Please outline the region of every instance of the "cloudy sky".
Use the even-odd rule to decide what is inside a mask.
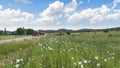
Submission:
[[[16,30],[16,28],[21,27],[37,29],[45,29],[43,30],[50,29],[54,29],[54,30],[63,28],[72,29],[77,30],[75,29],[90,28],[104,28],[115,27],[119,27],[120,25],[120,0],[1,0],[0,3],[0,30],[7,28],[7,30]]]

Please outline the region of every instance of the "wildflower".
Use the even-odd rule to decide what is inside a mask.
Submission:
[[[10,61],[10,64],[13,64],[13,61]]]
[[[49,48],[49,50],[52,50],[52,48]]]
[[[0,64],[5,65],[3,62]]]
[[[23,61],[23,59],[20,59],[20,61]]]
[[[111,53],[109,54],[110,56],[115,55],[115,53]]]
[[[77,65],[75,62],[74,65]]]
[[[107,59],[104,59],[105,62],[107,62]]]
[[[87,60],[84,60],[84,63],[87,63]]]
[[[10,52],[10,56],[14,56],[14,53],[12,52]]]
[[[21,65],[17,64],[16,63],[15,68],[19,68],[20,66]]]
[[[82,64],[82,62],[78,62],[78,64]]]
[[[97,67],[98,67],[102,64],[99,63],[97,63]]]
[[[74,59],[74,57],[71,58]]]
[[[48,48],[49,50],[53,50],[49,45]]]
[[[109,51],[106,52],[109,53]]]
[[[42,44],[40,43],[39,44],[42,48]]]
[[[91,60],[89,59],[86,60],[88,61],[86,62],[91,63]]]
[[[16,62],[17,63],[18,63],[22,60],[17,59]]]
[[[18,59],[17,58],[16,63],[22,62],[24,60],[22,59]]]
[[[114,57],[111,57],[111,59],[114,59]]]
[[[100,58],[97,56],[94,58],[97,60]]]
[[[81,64],[81,68],[84,68],[83,64]]]
[[[112,55],[115,55],[115,53],[112,53]]]
[[[32,60],[32,58],[28,58],[28,60]]]

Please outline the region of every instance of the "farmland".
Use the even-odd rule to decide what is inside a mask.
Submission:
[[[119,68],[120,66],[120,56],[119,58],[120,50],[120,32],[111,32],[107,33],[99,32],[85,32],[83,33],[73,33],[69,35],[55,36],[57,35],[52,34],[48,35],[44,38],[40,38],[42,39],[38,42],[40,43],[35,45],[36,46],[31,46],[26,49],[22,51],[21,50],[16,54],[8,60],[7,58],[5,61],[2,62],[4,68]]]

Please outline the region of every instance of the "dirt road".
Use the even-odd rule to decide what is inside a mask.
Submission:
[[[18,41],[26,40],[30,40],[34,38],[39,38],[41,36],[26,36],[28,37],[17,38],[5,40],[0,40],[0,44],[9,42]]]

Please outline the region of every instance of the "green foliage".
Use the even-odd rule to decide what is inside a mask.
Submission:
[[[0,31],[0,35],[3,35],[4,33],[1,29]]]
[[[108,33],[110,31],[106,29],[107,30],[103,30],[104,33]]]
[[[35,32],[34,31],[33,29],[27,29],[21,28],[17,28],[16,33],[18,35],[31,35]]]
[[[22,28],[17,28],[16,33],[18,35],[24,35],[25,32],[23,31],[26,31]]]
[[[32,35],[34,32],[34,30],[32,29],[26,29],[27,36],[28,35]]]
[[[60,36],[52,35],[47,36],[43,39],[42,39],[38,45],[34,46],[33,46],[29,48],[21,54],[17,55],[11,60],[12,64],[9,62],[5,62],[5,68],[15,68],[18,64],[19,68],[119,68],[120,66],[120,56],[119,58],[120,50],[120,33],[110,32],[113,35],[110,37],[108,37],[109,34],[107,33],[105,34],[101,32],[99,32],[95,34],[91,32],[89,33],[85,32],[87,33],[78,34],[64,35]],[[20,60],[19,61],[19,62],[16,61]],[[94,39],[93,37],[94,35]]]
[[[30,40],[25,40],[16,42],[12,42],[0,44],[0,61],[4,59],[7,60],[5,59],[6,57],[4,56],[11,56],[11,53],[16,54],[14,53],[21,54],[18,52],[25,50],[25,49],[35,45],[36,44],[38,44],[40,40],[41,39],[34,39]],[[13,54],[12,58],[14,56]]]
[[[70,35],[72,33],[68,32],[67,31],[67,35]]]

